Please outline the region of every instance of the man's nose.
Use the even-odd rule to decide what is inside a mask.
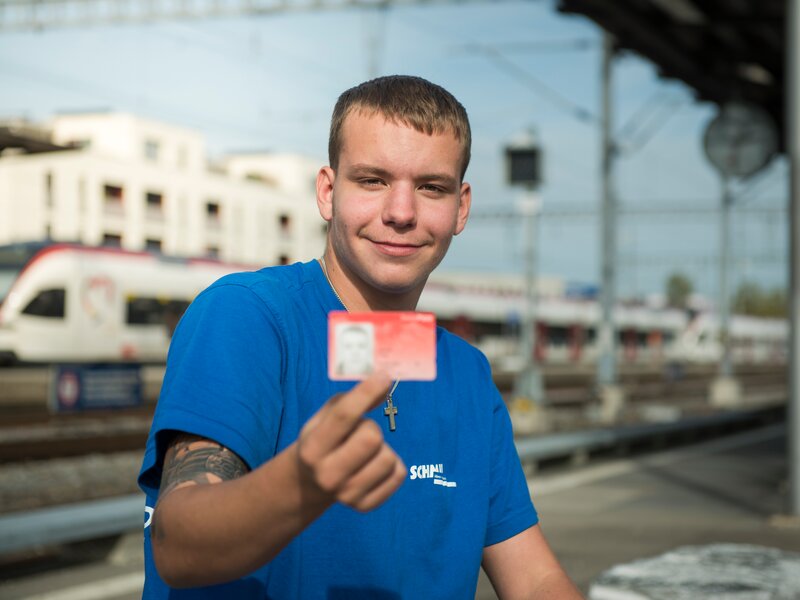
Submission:
[[[416,222],[416,200],[414,186],[400,184],[392,187],[385,198],[382,217],[385,224],[403,228],[413,226]]]

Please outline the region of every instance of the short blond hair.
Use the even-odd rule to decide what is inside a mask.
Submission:
[[[422,78],[414,76],[393,75],[376,78],[347,90],[339,96],[332,115],[328,148],[330,166],[336,171],[343,142],[342,130],[345,119],[352,112],[357,110],[370,114],[378,113],[392,121],[408,125],[420,132],[430,135],[451,132],[462,146],[461,175],[462,181],[469,163],[471,152],[471,130],[466,110],[449,91]]]

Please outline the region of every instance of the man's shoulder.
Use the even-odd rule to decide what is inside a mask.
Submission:
[[[441,350],[452,355],[453,358],[459,361],[471,361],[487,368],[489,367],[489,361],[482,351],[461,337],[440,326],[437,329],[438,344]]]
[[[291,265],[269,266],[258,270],[232,273],[222,277],[206,288],[205,293],[222,288],[229,287],[246,289],[265,300],[273,301],[279,298],[300,290],[311,278],[310,267],[312,263],[296,263]]]

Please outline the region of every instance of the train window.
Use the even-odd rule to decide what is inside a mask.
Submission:
[[[141,297],[130,297],[127,302],[127,313],[126,322],[130,325],[166,325],[171,334],[178,321],[190,303],[184,300],[164,299]]]
[[[569,341],[569,329],[564,326],[551,326],[547,328],[547,337],[550,344],[554,346],[566,346]]]
[[[127,304],[127,316],[126,323],[133,325],[153,325],[163,323],[163,308],[160,302],[154,298],[144,298],[137,297],[133,298],[129,298]]]
[[[65,288],[42,290],[37,296],[33,298],[23,310],[23,314],[51,318],[64,318],[65,314]]]

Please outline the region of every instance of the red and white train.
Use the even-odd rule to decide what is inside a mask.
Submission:
[[[175,259],[147,253],[60,243],[37,242],[0,247],[0,363],[108,362],[129,361],[160,364],[165,360],[171,334],[182,313],[200,291],[225,274],[254,268],[207,259]],[[441,324],[479,346],[499,369],[513,370],[519,366],[519,315],[524,314],[523,294],[486,285],[453,284],[433,277],[420,300],[419,309],[434,312]],[[656,363],[663,361],[718,362],[721,351],[714,316],[703,315],[690,319],[683,311],[620,306],[615,311],[621,362]],[[541,363],[591,363],[596,360],[595,334],[600,312],[596,301],[557,297],[538,301],[535,355]],[[784,362],[788,332],[785,321],[736,317],[732,319],[733,358],[738,362]]]
[[[681,310],[621,304],[615,308],[614,317],[617,333],[617,360],[623,363],[645,364],[676,363],[711,364],[719,362],[722,354],[718,320],[714,314],[691,314]],[[519,352],[520,316],[525,313],[525,300],[520,291],[500,293],[484,285],[473,289],[432,282],[427,286],[420,301],[420,308],[436,313],[440,324],[466,338],[484,351],[493,364],[505,370],[514,371],[522,365]],[[599,302],[592,298],[560,297],[538,299],[536,310],[535,356],[538,362],[544,364],[594,364],[598,356],[596,337],[601,315]],[[740,364],[782,364],[787,360],[788,325],[785,320],[734,315],[729,326],[733,361]]]
[[[156,363],[165,361],[170,336],[184,310],[199,292],[221,276],[246,267],[201,259],[172,259],[149,253],[101,247],[88,247],[75,244],[26,243],[0,247],[0,362],[52,363],[57,362],[105,362],[132,361]]]

